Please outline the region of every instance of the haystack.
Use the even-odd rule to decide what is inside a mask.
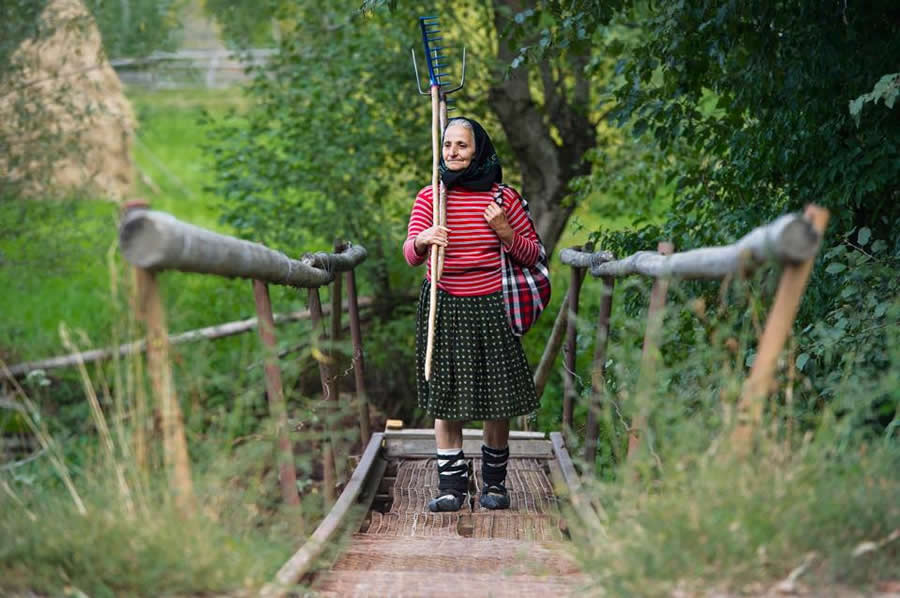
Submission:
[[[91,15],[81,0],[49,0],[40,17],[39,35],[21,44],[11,57],[12,71],[0,84],[0,146],[7,145],[7,152],[0,156],[0,186],[32,198],[52,197],[77,191],[86,191],[94,196],[118,200],[129,196],[134,176],[131,149],[135,118],[120,81],[104,54],[101,35]]]

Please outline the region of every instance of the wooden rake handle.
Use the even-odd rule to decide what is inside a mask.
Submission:
[[[432,176],[432,223],[437,224],[442,223],[441,202],[439,187],[440,137],[440,105],[441,101],[440,85],[431,85],[432,113],[432,145],[433,153]],[[441,247],[432,245],[430,255],[430,267],[431,277],[428,328],[424,373],[426,381],[430,380],[431,376],[436,320],[437,289],[440,278],[440,267],[443,261]]]

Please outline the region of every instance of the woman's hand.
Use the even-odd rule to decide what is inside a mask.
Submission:
[[[495,202],[491,202],[486,208],[483,215],[488,224],[495,232],[504,244],[508,246],[512,244],[514,240],[514,232],[509,224],[504,209]]]
[[[424,254],[429,245],[437,245],[445,248],[449,242],[449,237],[450,229],[439,225],[436,225],[424,230],[417,235],[414,242],[416,252],[420,255]]]

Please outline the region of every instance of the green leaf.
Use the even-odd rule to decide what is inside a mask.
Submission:
[[[865,246],[870,239],[871,235],[871,230],[866,227],[859,229],[858,238],[858,242],[860,246]]]
[[[801,353],[796,360],[796,369],[803,371],[804,367],[808,361],[810,356],[806,353]]]
[[[874,317],[878,318],[882,317],[886,312],[889,306],[889,302],[882,302],[875,308],[874,313]]]
[[[825,269],[826,273],[831,274],[836,274],[846,270],[847,266],[845,264],[838,262],[832,262]]]

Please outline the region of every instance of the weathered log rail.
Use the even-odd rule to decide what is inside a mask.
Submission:
[[[310,288],[326,285],[335,280],[335,273],[349,271],[364,260],[368,254],[362,246],[350,245],[338,254],[315,253],[307,255],[298,260],[260,244],[213,232],[178,220],[170,214],[133,207],[125,213],[119,228],[119,245],[124,257],[135,266],[151,271],[170,270],[252,279],[265,283]]]
[[[603,283],[601,304],[596,327],[596,341],[592,369],[591,396],[586,425],[583,457],[586,463],[592,463],[596,453],[598,427],[597,418],[605,392],[605,361],[615,279],[635,275],[655,278],[651,293],[643,348],[641,379],[650,379],[656,364],[658,340],[669,281],[674,278],[688,280],[718,280],[753,269],[766,262],[774,262],[784,267],[775,300],[759,343],[758,354],[742,392],[738,407],[737,421],[732,434],[732,442],[738,452],[747,452],[762,412],[762,404],[774,373],[776,359],[789,333],[814,260],[819,250],[828,218],[828,211],[811,204],[803,214],[788,214],[755,229],[733,244],[674,253],[671,243],[661,242],[656,252],[641,251],[619,260],[608,251],[568,248],[561,251],[559,260],[573,269],[572,281],[535,374],[535,382],[539,392],[543,390],[563,341],[561,331],[566,330],[567,361],[564,374],[567,389],[574,387],[574,320],[577,314],[581,279],[587,271]],[[640,432],[649,413],[638,413],[630,424],[628,456],[633,457],[640,445]],[[563,405],[563,426],[571,431],[573,404],[577,393],[566,390]]]
[[[815,257],[821,242],[821,236],[816,230],[811,221],[798,214],[787,214],[766,225],[758,227],[733,244],[724,246],[695,249],[666,256],[659,252],[641,251],[618,261],[609,251],[587,252],[569,248],[560,251],[561,262],[574,268],[587,268],[594,277],[612,276],[617,278],[637,274],[655,278],[668,277],[683,279],[720,279],[744,269],[772,260],[781,264],[797,264]]]
[[[347,243],[337,244],[335,253],[311,253],[295,259],[261,244],[217,233],[180,221],[170,214],[151,210],[143,202],[127,205],[122,215],[119,228],[119,245],[122,255],[135,267],[137,284],[137,311],[147,330],[146,349],[151,385],[158,402],[162,423],[165,461],[171,475],[179,507],[186,511],[193,509],[193,496],[186,440],[168,356],[170,341],[157,279],[159,273],[169,270],[251,280],[257,315],[256,324],[263,345],[266,393],[276,429],[279,475],[283,500],[288,504],[299,505],[294,459],[275,335],[275,322],[268,287],[269,283],[308,289],[308,316],[313,324],[312,345],[318,345],[324,312],[317,288],[333,282],[332,337],[340,331],[340,272],[345,276],[348,293],[347,305],[354,346],[353,366],[356,371],[357,397],[360,402],[359,421],[363,444],[369,441],[370,429],[363,379],[362,341],[359,332],[359,304],[356,294],[354,268],[365,260],[367,255],[364,247]],[[332,443],[326,439],[323,443],[323,494],[333,501],[336,484],[335,462]],[[337,400],[336,382],[329,369],[328,359],[319,359],[324,400]]]

